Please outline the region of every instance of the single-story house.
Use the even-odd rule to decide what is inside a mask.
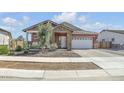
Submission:
[[[124,46],[124,30],[103,30],[99,33],[97,41],[98,40],[100,42],[111,42],[112,46],[115,47],[113,46],[119,47]]]
[[[18,47],[16,46],[22,46],[20,47],[24,48],[24,43],[25,43],[24,39],[22,35],[21,35],[15,39],[12,39],[12,43],[11,41],[12,45],[12,49],[14,50]]]
[[[53,31],[54,31],[53,38],[54,36],[53,42],[54,42],[59,46],[61,46],[58,48],[66,48],[70,50],[72,48],[78,49],[89,48],[94,48],[94,42],[96,39],[98,34],[94,32],[84,30],[69,23],[65,22],[63,22],[59,24],[50,20],[45,20],[47,21],[44,21],[34,25],[24,29],[22,30],[27,33],[27,40],[28,38],[28,34],[31,34],[31,40],[32,44],[38,44],[38,30],[37,28],[39,24],[45,24],[49,22],[50,23],[51,23],[54,28]]]
[[[10,41],[12,38],[11,33],[8,31],[4,29],[0,28],[0,45],[10,45]]]

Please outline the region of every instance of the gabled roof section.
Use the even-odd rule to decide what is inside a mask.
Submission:
[[[98,33],[90,31],[87,31],[80,28],[69,23],[65,22],[64,22],[59,25],[61,25],[65,26],[73,30],[73,34],[98,34]]]
[[[1,31],[8,33],[9,36],[12,37],[11,32],[8,31],[2,28],[0,28],[0,32]]]
[[[41,24],[45,24],[49,22],[54,25],[55,28],[54,29],[58,27],[58,26],[62,26],[65,27],[71,31],[73,31],[73,34],[98,34],[95,32],[87,31],[82,29],[67,22],[63,22],[59,24],[57,24],[57,23],[50,20],[45,20],[47,21],[44,21],[29,27],[22,30],[25,32],[28,30],[32,29],[32,28],[36,27]]]
[[[71,24],[66,22],[63,22],[59,25],[63,25],[73,30],[74,31],[84,31],[84,30],[77,27]]]
[[[23,30],[25,33],[28,29],[29,30],[33,28],[36,27],[41,24],[45,24],[49,22],[50,23],[55,26],[59,25],[55,22],[50,20],[46,20],[44,21],[43,21],[34,25],[31,26],[24,29]]]
[[[114,32],[115,33],[124,34],[124,30],[104,30],[102,31]]]
[[[10,32],[2,28],[0,28],[1,31],[5,32],[10,33]]]

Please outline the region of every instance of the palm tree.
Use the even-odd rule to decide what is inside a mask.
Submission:
[[[39,36],[39,44],[42,49],[42,50],[44,50],[44,48],[48,47],[47,48],[50,48],[51,47],[51,42],[50,43],[53,33],[52,29],[54,28],[52,27],[51,23],[47,23],[47,24],[42,24],[38,26],[38,30],[39,32],[38,32],[38,36]],[[43,52],[43,51],[42,52]]]

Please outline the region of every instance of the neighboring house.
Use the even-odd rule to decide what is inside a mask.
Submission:
[[[50,23],[51,23],[54,28],[53,31],[54,31],[53,40],[54,43],[58,43],[56,44],[60,47],[58,48],[65,48],[69,49],[74,48],[80,49],[85,48],[94,48],[94,42],[96,39],[98,34],[94,32],[86,31],[75,26],[69,23],[65,22],[59,24],[54,22],[50,20],[45,20],[47,21],[44,21],[40,23],[34,25],[23,30],[25,32],[27,32],[27,40],[28,38],[28,34],[31,34],[31,40],[32,44],[38,44],[38,31],[37,29],[39,24],[45,24],[49,22]]]
[[[12,38],[11,33],[6,30],[5,30],[1,28],[0,29],[0,45],[10,45],[10,41]]]
[[[124,46],[124,30],[104,30],[100,32],[98,36],[98,39],[96,39],[100,42],[111,42],[113,46],[115,46],[119,47]]]
[[[19,37],[16,38],[18,39],[13,39],[12,42],[12,48],[14,51],[17,47],[18,46],[22,46],[20,47],[24,48],[24,44],[25,42],[23,36],[19,36]]]

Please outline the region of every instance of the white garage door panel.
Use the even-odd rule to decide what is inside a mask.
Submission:
[[[72,48],[81,48],[79,49],[84,48],[92,48],[93,46],[93,40],[72,40]]]

